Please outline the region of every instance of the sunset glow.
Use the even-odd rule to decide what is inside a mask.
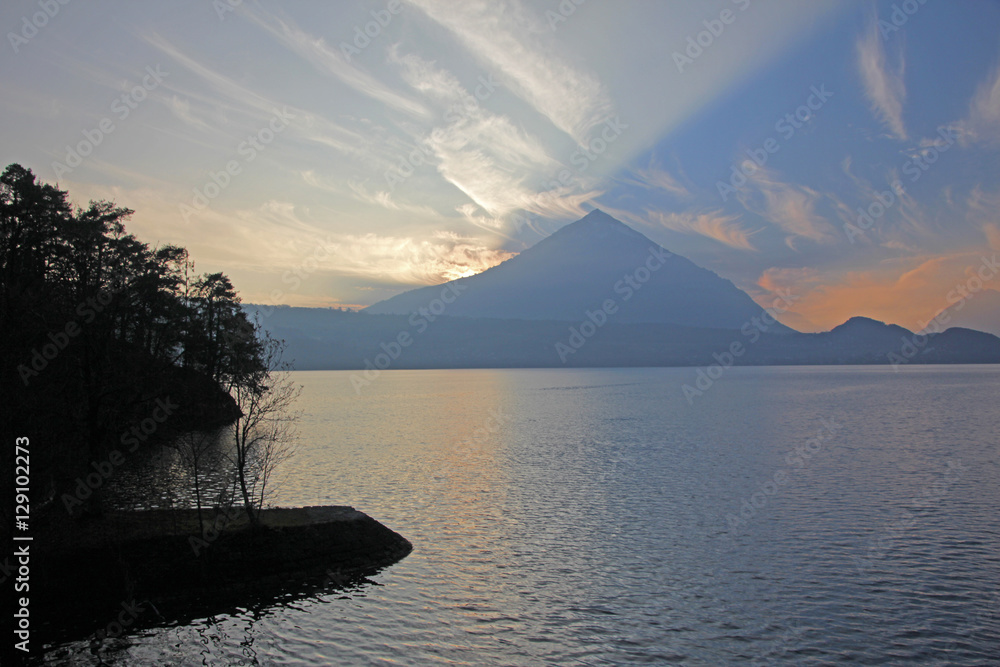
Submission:
[[[858,314],[914,327],[948,305],[948,293],[1000,245],[996,151],[1000,144],[1000,54],[995,39],[1000,13],[994,4],[917,3],[912,15],[865,3],[662,3],[631,12],[598,2],[553,9],[544,3],[416,2],[311,4],[191,3],[182,11],[122,5],[106,16],[69,4],[32,38],[12,45],[4,66],[4,163],[19,162],[70,191],[80,204],[103,197],[138,211],[129,228],[144,238],[187,245],[203,269],[227,271],[250,302],[302,305],[368,305],[411,287],[474,275],[517,253],[598,206],[664,246],[722,275],[765,304],[776,286],[802,293],[786,320],[803,331],[824,330]],[[21,10],[11,4],[2,11],[5,25],[19,25]]]

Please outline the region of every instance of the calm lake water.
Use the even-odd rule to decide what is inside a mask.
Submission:
[[[688,402],[680,387],[695,380],[695,369],[385,371],[358,395],[347,372],[297,372],[294,378],[303,385],[300,452],[285,468],[277,505],[351,504],[407,537],[416,547],[410,556],[366,582],[338,592],[130,636],[101,651],[117,664],[403,665],[878,664],[987,664],[1000,657],[1000,368],[964,366],[903,368],[851,367],[730,369],[705,393]],[[82,664],[98,664],[85,642],[61,648]]]

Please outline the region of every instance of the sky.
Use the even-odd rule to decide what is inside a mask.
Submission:
[[[190,250],[198,271],[225,271],[248,303],[362,307],[411,288],[478,273],[507,259],[598,207],[672,251],[726,277],[765,307],[779,294],[793,294],[792,307],[780,319],[801,331],[824,331],[858,314],[918,330],[953,301],[956,287],[1000,290],[1000,278],[979,278],[1000,247],[1000,6],[991,2],[796,2],[752,0],[697,2],[562,0],[394,0],[278,3],[229,0],[153,3],[10,0],[2,8],[0,161],[23,164],[45,182],[58,183],[78,205],[103,198],[136,211],[127,228],[147,244],[179,244]]]

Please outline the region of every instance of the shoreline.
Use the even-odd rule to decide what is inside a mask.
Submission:
[[[300,508],[274,508],[261,511],[261,528],[251,531],[242,507],[236,519],[214,510],[203,511],[207,529],[199,532],[196,510],[158,510],[113,512],[62,531],[55,530],[38,542],[39,571],[45,573],[33,594],[33,611],[39,619],[38,649],[50,650],[52,645],[77,640],[121,636],[137,629],[223,613],[236,608],[271,604],[357,583],[404,558],[414,548],[408,540],[362,512],[347,506],[313,506]]]

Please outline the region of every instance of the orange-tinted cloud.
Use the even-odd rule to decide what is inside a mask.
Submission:
[[[949,295],[956,286],[966,284],[983,264],[983,252],[965,252],[946,256],[917,258],[890,262],[872,270],[848,272],[832,280],[826,275],[822,283],[813,275],[806,276],[773,268],[765,272],[758,281],[759,286],[770,291],[787,288],[799,297],[790,313],[813,323],[816,331],[827,331],[854,316],[863,316],[905,327],[912,330],[919,330],[939,311],[949,306]],[[983,283],[984,288],[1000,289],[1000,274]]]
[[[682,213],[667,213],[651,210],[647,211],[650,218],[667,228],[678,232],[701,235],[712,239],[733,248],[743,250],[756,250],[749,237],[755,232],[744,229],[740,224],[740,215],[727,215],[718,210],[710,211],[696,211],[692,209]]]

